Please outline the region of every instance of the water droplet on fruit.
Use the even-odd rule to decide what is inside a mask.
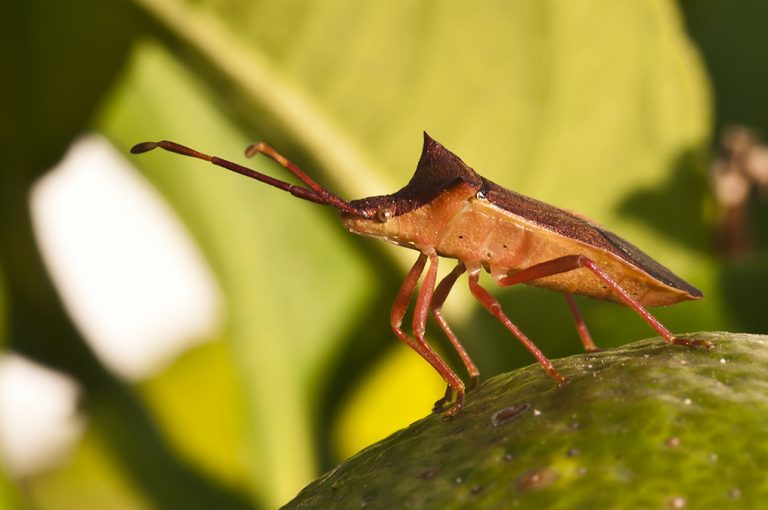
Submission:
[[[374,501],[376,497],[375,493],[367,493],[369,494],[365,494],[362,498],[361,504],[361,508],[366,508],[370,503]]]
[[[517,487],[519,491],[523,492],[531,490],[540,490],[554,483],[558,478],[558,474],[553,470],[548,468],[532,469],[524,473],[517,479]]]
[[[424,480],[428,480],[433,478],[438,474],[438,470],[436,469],[431,468],[427,468],[417,475],[417,478]]]
[[[673,498],[669,501],[669,508],[674,509],[681,509],[686,507],[687,505],[687,501],[684,497],[678,496]]]

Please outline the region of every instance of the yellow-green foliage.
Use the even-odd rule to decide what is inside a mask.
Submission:
[[[90,129],[106,135],[120,152],[143,140],[172,139],[243,163],[242,149],[255,139],[268,141],[340,196],[351,199],[394,191],[406,183],[416,165],[424,129],[485,176],[509,188],[585,214],[638,245],[706,292],[707,301],[683,304],[657,314],[672,330],[725,329],[732,324],[723,309],[722,275],[711,253],[705,160],[711,120],[709,84],[674,3],[660,0],[539,0],[486,2],[377,0],[139,0],[44,2],[14,2],[23,20],[0,32],[12,66],[3,76],[0,151],[0,253],[10,320],[42,327],[40,338],[12,338],[13,345],[68,371],[81,385],[88,430],[70,459],[56,470],[23,481],[26,495],[37,508],[107,508],[275,507],[293,498],[300,488],[374,438],[382,437],[426,415],[442,391],[442,381],[412,352],[392,350],[397,342],[388,327],[389,306],[415,253],[346,234],[337,222],[336,213],[206,164],[159,152],[129,159],[176,210],[202,251],[219,284],[224,302],[223,322],[210,343],[184,355],[164,372],[134,387],[115,379],[90,358],[43,279],[26,210],[30,186],[62,153],[75,136]],[[446,315],[486,376],[532,362],[512,337],[470,299],[462,281],[446,303]],[[523,287],[497,293],[508,313],[551,357],[579,351],[580,346],[561,296]],[[648,327],[630,311],[605,303],[584,303],[583,312],[599,345],[608,347],[649,335]],[[287,172],[261,157],[247,163],[286,179]],[[427,334],[442,352],[448,351],[438,332]]]

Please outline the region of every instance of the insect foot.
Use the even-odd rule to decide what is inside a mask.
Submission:
[[[445,396],[434,403],[432,411],[435,413],[443,413],[444,417],[448,419],[455,415],[461,410],[463,406],[464,392],[457,393],[454,389],[449,386],[446,391]]]
[[[671,343],[675,345],[679,345],[689,347],[695,347],[699,348],[710,349],[714,348],[714,343],[708,340],[697,339],[693,339],[681,337],[674,337],[671,342]]]

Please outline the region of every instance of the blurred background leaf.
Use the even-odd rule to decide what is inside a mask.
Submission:
[[[754,0],[744,0],[730,4],[707,0],[701,2],[684,0],[681,4],[690,35],[699,47],[712,83],[714,113],[713,126],[716,132],[722,132],[730,126],[744,126],[755,131],[758,138],[768,137],[768,98],[763,92],[768,86],[768,47],[762,21],[768,14],[768,4]],[[768,278],[768,204],[764,188],[758,193],[752,192],[747,203],[747,228],[755,246],[740,256],[722,259],[717,271],[725,309],[733,328],[741,331],[768,332],[768,317],[763,311],[768,303],[762,291]]]
[[[682,0],[680,4],[691,37],[699,47],[711,80],[714,98],[714,127],[718,132],[730,124],[744,124],[764,133],[768,132],[768,109],[766,105],[767,98],[763,92],[768,84],[768,48],[765,44],[765,35],[762,29],[763,21],[768,14],[768,5],[758,0],[743,0],[727,5],[715,0]]]
[[[42,266],[26,201],[33,182],[59,159],[76,135],[93,130],[106,136],[121,154],[138,141],[169,138],[243,163],[242,150],[251,141],[266,140],[339,195],[349,199],[394,191],[408,180],[417,162],[424,129],[482,174],[507,187],[587,215],[635,243],[706,292],[707,300],[657,311],[672,330],[765,328],[753,277],[765,264],[743,271],[751,307],[732,307],[732,280],[711,247],[715,211],[707,173],[713,117],[708,78],[675,5],[667,2],[488,2],[470,7],[451,1],[350,1],[140,0],[103,3],[81,0],[52,6],[40,1],[18,3],[3,21],[1,101],[7,116],[0,143],[0,257],[9,292],[9,348],[72,376],[82,387],[87,430],[69,458],[57,467],[23,479],[25,497],[42,508],[273,507],[290,499],[304,484],[361,447],[426,414],[443,387],[440,378],[394,340],[386,315],[414,253],[345,234],[334,213],[194,161],[159,153],[129,159],[174,208],[215,274],[224,300],[224,319],[205,343],[186,352],[165,369],[138,383],[128,382],[108,370],[72,324]],[[532,362],[530,356],[473,302],[461,284],[446,305],[446,314],[486,376]],[[579,351],[578,338],[559,294],[523,287],[497,293],[510,316],[553,358]],[[709,51],[725,38],[710,18],[720,4],[683,2],[683,13],[714,77],[716,126],[759,119],[723,115],[719,104],[742,89],[723,87]],[[649,335],[646,325],[625,308],[582,300],[585,317],[600,345],[609,347]],[[262,157],[247,163],[285,179],[286,172]],[[430,328],[430,338],[456,364],[439,333]]]
[[[8,481],[5,470],[6,470],[5,463],[0,460],[0,508],[15,508],[17,504],[14,497],[14,492],[12,484]],[[5,287],[2,272],[0,272],[0,353],[4,347],[7,328],[5,313]]]

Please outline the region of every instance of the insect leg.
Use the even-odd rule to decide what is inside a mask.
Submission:
[[[595,263],[587,257],[580,255],[569,255],[540,263],[498,280],[500,285],[507,286],[531,281],[540,278],[570,271],[581,267],[585,267],[595,274],[600,280],[613,290],[626,306],[630,307],[639,315],[656,331],[661,335],[666,342],[682,345],[710,347],[711,343],[707,341],[691,340],[676,337],[640,304],[627,290],[622,287]]]
[[[504,324],[504,326],[516,336],[533,355],[550,375],[561,384],[567,381],[565,377],[558,373],[551,362],[525,334],[506,316],[502,310],[499,302],[478,283],[479,277],[479,270],[474,270],[469,273],[469,283],[471,292],[486,309]]]
[[[447,297],[456,281],[466,270],[466,266],[460,261],[458,264],[438,285],[433,296],[430,308],[432,313],[453,346],[466,368],[470,379],[466,389],[473,389],[477,384],[479,380],[479,371],[464,347],[453,332],[443,316],[442,311],[442,307]],[[446,400],[449,401],[453,395],[450,394],[451,388],[449,387],[446,393]]]
[[[580,265],[589,269],[608,286],[617,293],[621,300],[638,314],[669,343],[688,346],[698,346],[708,348],[712,348],[712,343],[706,340],[693,340],[676,337],[652,315],[627,291],[616,282],[596,264],[591,260],[583,256],[578,257]]]
[[[576,324],[576,327],[584,347],[586,351],[591,352],[598,351],[599,349],[594,342],[584,321],[572,294],[566,292],[565,297],[569,308]]]
[[[455,402],[446,412],[446,417],[458,412],[462,407],[464,392],[464,385],[461,380],[428,344],[424,338],[426,320],[435,286],[438,260],[436,255],[432,254],[428,255],[422,253],[408,274],[399,291],[392,308],[390,319],[390,324],[396,336],[407,344],[432,365],[456,394]],[[417,297],[413,318],[413,327],[415,340],[402,330],[402,321],[407,309],[410,298],[423,271],[428,257],[431,263]],[[442,405],[443,403],[441,399],[438,403]]]

